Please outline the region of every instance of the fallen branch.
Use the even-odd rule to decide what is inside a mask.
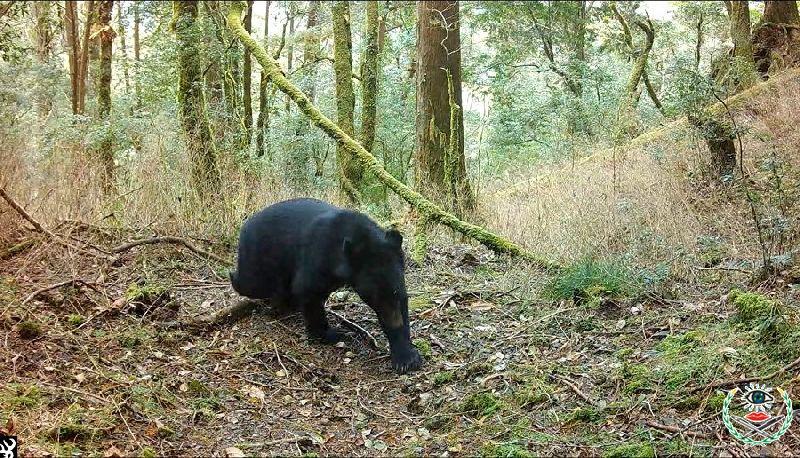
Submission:
[[[393,175],[386,171],[373,155],[320,111],[297,86],[287,78],[277,62],[266,51],[262,45],[251,37],[241,24],[243,8],[242,2],[232,2],[227,17],[228,26],[234,34],[252,54],[259,63],[271,82],[287,95],[309,119],[313,123],[334,140],[367,170],[414,208],[432,221],[442,224],[481,243],[493,251],[523,258],[545,269],[559,268],[554,262],[537,256],[516,244],[481,227],[461,220],[396,179]]]
[[[651,421],[646,421],[645,425],[649,427],[665,431],[698,438],[710,440],[713,438],[710,434],[699,432],[689,431],[673,426],[665,425]]]
[[[371,333],[356,323],[349,320],[342,315],[332,310],[328,312],[335,316],[347,327],[365,336],[368,342],[373,349],[379,350],[380,348],[376,340]]]
[[[566,377],[560,376],[554,374],[553,377],[557,379],[567,386],[577,395],[582,399],[589,404],[593,406],[598,407],[597,402],[590,398],[584,393],[571,381]]]
[[[178,245],[182,245],[197,255],[211,259],[227,266],[232,266],[231,262],[212,253],[197,247],[187,240],[179,237],[171,236],[163,236],[161,237],[156,237],[137,240],[120,245],[111,249],[111,253],[118,254],[124,252],[141,245],[149,245],[165,243]]]
[[[65,281],[61,282],[50,285],[35,291],[30,294],[22,301],[21,305],[24,305],[33,299],[40,294],[52,290],[65,286],[70,285],[81,285],[89,287],[93,287],[93,283],[87,282],[81,279],[72,279]]]
[[[239,320],[250,314],[261,305],[262,302],[246,298],[243,298],[233,305],[222,309],[211,314],[199,317],[186,323],[189,327],[201,329],[217,325],[231,323]]]
[[[20,216],[31,224],[37,232],[43,233],[49,238],[65,246],[96,257],[105,258],[106,256],[101,254],[93,253],[78,246],[74,245],[68,241],[50,231],[37,221],[29,214],[13,199],[7,194],[4,188],[0,187],[0,195]]]
[[[781,368],[765,376],[744,378],[736,380],[726,380],[699,387],[694,388],[689,392],[694,393],[700,391],[715,389],[724,387],[735,386],[753,382],[759,382],[773,379],[787,372],[800,366],[800,358],[797,359]]]

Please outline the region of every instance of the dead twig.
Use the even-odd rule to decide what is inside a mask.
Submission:
[[[226,266],[232,266],[231,262],[217,255],[197,247],[187,240],[179,237],[171,236],[162,236],[160,237],[156,237],[137,240],[122,244],[115,247],[110,250],[113,254],[119,254],[141,245],[149,245],[166,243],[170,244],[181,245],[200,256],[214,260]]]
[[[261,302],[246,298],[243,298],[233,305],[222,309],[215,312],[210,315],[204,315],[198,318],[193,319],[185,324],[192,328],[203,329],[208,327],[225,323],[229,323],[237,321],[252,313],[255,309],[261,305]]]
[[[349,320],[342,315],[332,310],[328,311],[335,316],[347,327],[365,336],[367,340],[371,347],[375,350],[379,350],[380,348],[376,340],[371,333],[356,323]]]
[[[49,238],[65,246],[96,257],[106,258],[108,257],[102,254],[93,253],[71,243],[65,239],[55,234],[36,220],[28,213],[13,199],[7,194],[4,188],[0,187],[0,195],[20,216],[31,224],[37,232],[44,234]]]
[[[694,388],[689,392],[693,393],[701,391],[744,384],[752,382],[759,382],[773,379],[787,372],[800,366],[800,358],[797,359],[783,367],[765,376],[744,378],[735,380],[726,380],[699,387]]]
[[[557,379],[567,386],[577,395],[586,402],[591,405],[596,407],[598,406],[597,402],[592,399],[587,395],[580,390],[571,380],[566,377],[553,374],[553,377]]]
[[[80,279],[72,279],[69,280],[53,284],[37,290],[28,295],[22,302],[21,305],[25,305],[26,304],[40,294],[55,289],[65,286],[70,285],[81,285],[89,287],[94,289],[94,284]]]
[[[273,342],[273,349],[275,353],[277,360],[279,364],[282,368],[287,379],[288,380],[289,375],[289,371],[283,363],[281,359],[280,353],[278,350],[276,345],[274,341]]]
[[[692,431],[688,431],[674,426],[665,425],[651,421],[646,421],[645,425],[649,427],[665,431],[698,438],[710,440],[712,439],[712,435],[705,433]]]

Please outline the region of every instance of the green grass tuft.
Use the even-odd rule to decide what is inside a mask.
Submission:
[[[429,359],[432,355],[432,348],[430,343],[425,339],[421,338],[413,339],[412,343],[418,350],[421,356]]]
[[[452,371],[443,371],[435,374],[433,381],[434,386],[441,386],[446,384],[450,382],[454,379],[454,375]]]
[[[604,452],[603,457],[606,458],[655,458],[656,454],[652,445],[645,443],[630,443],[616,446]]]
[[[534,456],[524,447],[516,443],[499,443],[487,442],[481,449],[481,457],[502,458],[529,458]]]
[[[485,392],[472,394],[466,397],[460,406],[460,410],[473,414],[476,417],[484,417],[493,414],[502,408],[502,402],[492,393]]]

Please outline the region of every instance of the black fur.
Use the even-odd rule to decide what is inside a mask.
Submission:
[[[339,208],[316,199],[294,199],[272,205],[251,216],[242,226],[238,250],[238,270],[230,273],[232,286],[241,295],[256,299],[269,299],[273,304],[300,308],[304,315],[307,332],[311,338],[333,343],[339,340],[339,333],[329,326],[323,304],[331,292],[343,286],[351,286],[376,313],[383,330],[389,340],[393,367],[400,374],[420,368],[423,360],[411,343],[408,313],[408,300],[404,280],[404,261],[401,246],[403,237],[395,230],[385,231],[365,215],[354,211]]]

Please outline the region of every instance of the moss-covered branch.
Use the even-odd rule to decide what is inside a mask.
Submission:
[[[431,221],[440,223],[483,244],[494,251],[524,258],[546,268],[558,267],[555,263],[532,254],[514,243],[479,226],[460,220],[423,196],[408,187],[386,171],[372,154],[328,118],[284,75],[276,61],[269,56],[263,47],[246,32],[241,24],[242,3],[236,2],[231,5],[228,15],[228,24],[235,36],[239,38],[269,75],[269,80],[292,99],[307,117],[356,159],[363,167],[374,175],[418,211]]]

